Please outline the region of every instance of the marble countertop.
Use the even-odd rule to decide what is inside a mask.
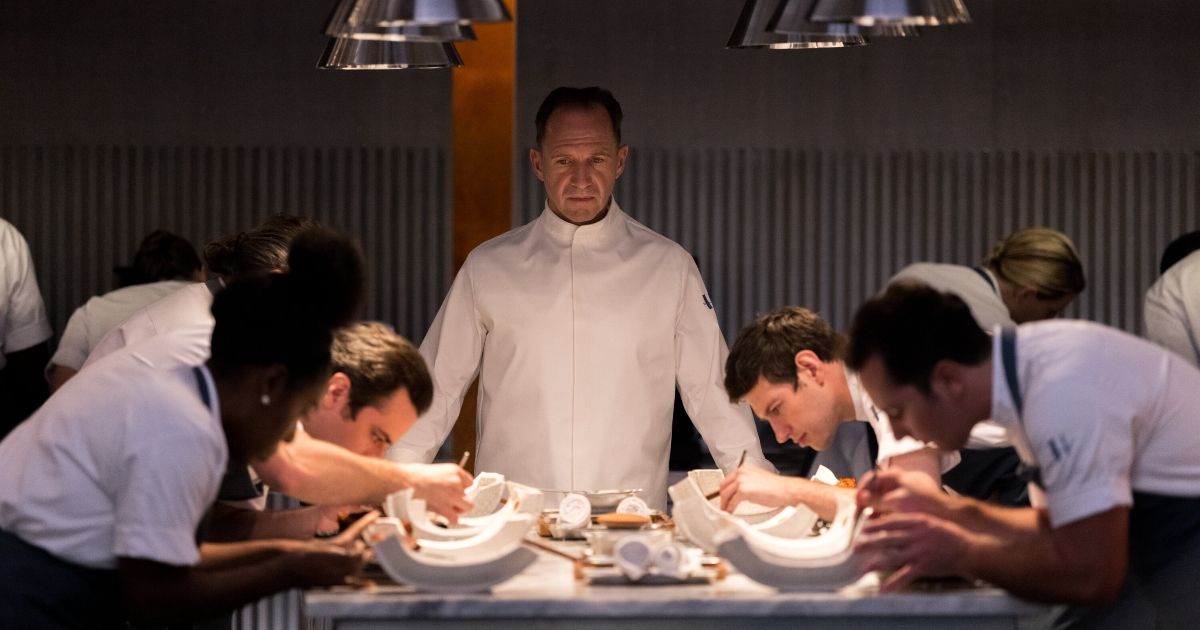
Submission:
[[[417,618],[436,619],[571,617],[575,618],[656,617],[1022,617],[1043,614],[1045,607],[1018,600],[995,588],[969,588],[931,592],[911,592],[881,595],[872,591],[866,580],[835,593],[782,593],[753,581],[731,569],[727,579],[701,584],[644,585],[640,584],[596,585],[575,580],[572,562],[538,549],[539,559],[515,578],[494,587],[490,592],[471,594],[436,594],[416,592],[408,587],[385,583],[366,591],[344,588],[308,590],[305,594],[305,611],[309,617],[374,619],[395,618]],[[582,546],[566,544],[566,548],[579,554]]]

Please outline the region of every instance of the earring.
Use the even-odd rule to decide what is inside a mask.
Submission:
[[[269,395],[264,393],[261,397],[260,400],[261,405],[265,407],[269,406],[271,403],[271,399]]]

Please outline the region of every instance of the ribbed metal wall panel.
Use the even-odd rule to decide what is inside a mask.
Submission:
[[[439,307],[450,280],[450,219],[447,150],[439,147],[120,146],[1,146],[0,151],[0,215],[23,231],[32,251],[42,290],[56,333],[61,333],[71,312],[88,298],[114,288],[112,266],[128,264],[142,236],[159,227],[184,235],[199,248],[216,236],[251,228],[269,214],[281,212],[310,216],[359,238],[368,262],[369,283],[366,317],[392,323],[399,332],[419,341]]]
[[[0,215],[23,231],[33,255],[43,296],[56,332],[60,335],[71,312],[88,298],[114,288],[112,266],[128,264],[143,234],[160,227],[184,235],[199,249],[213,237],[251,228],[269,214],[282,212],[311,216],[360,240],[368,264],[369,286],[365,317],[391,323],[397,331],[419,342],[440,305],[450,281],[450,211],[446,149],[438,147],[357,147],[103,146],[1,146],[0,151]],[[283,630],[302,628],[300,592],[288,591],[246,607],[235,615],[237,629]]]
[[[894,272],[913,261],[938,261],[974,265],[983,258],[995,242],[1019,227],[1045,225],[1062,230],[1076,240],[1090,285],[1065,316],[1090,319],[1135,332],[1140,331],[1142,295],[1157,275],[1157,262],[1165,245],[1181,232],[1200,228],[1200,205],[1197,201],[1200,161],[1196,152],[1138,151],[830,151],[799,149],[635,149],[615,192],[619,203],[636,218],[682,244],[697,257],[727,338],[764,310],[788,303],[816,309],[837,326],[845,327],[858,304],[878,290]],[[538,215],[543,205],[544,191],[525,162],[514,220],[519,225]]]

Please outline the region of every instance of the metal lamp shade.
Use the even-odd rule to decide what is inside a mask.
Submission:
[[[335,38],[330,40],[318,64],[320,69],[355,70],[415,69],[460,67],[463,61],[452,44],[443,42],[379,41],[344,38]]]
[[[511,15],[501,0],[341,0],[330,21],[330,28],[343,22],[355,28],[393,27],[458,23],[463,24],[511,21]]]
[[[768,30],[767,26],[776,13],[783,0],[747,0],[727,43],[727,48],[807,49],[822,48],[836,48],[866,44],[868,40],[860,34],[844,32],[846,28],[838,27],[828,29],[823,25],[817,25],[813,30],[825,32],[779,33]]]
[[[874,26],[878,24],[897,24],[911,26],[931,26],[949,24],[969,23],[971,18],[962,0],[817,0],[808,20],[815,22],[851,22],[863,26]]]
[[[469,41],[477,39],[472,25],[454,22],[450,23],[433,25],[375,26],[356,26],[344,21],[336,25],[332,20],[324,33],[330,37],[380,41],[436,42]]]
[[[843,32],[847,34],[857,34],[872,37],[914,37],[919,35],[917,27],[908,25],[891,23],[878,23],[872,26],[863,26],[847,22],[811,22],[808,18],[818,0],[783,0],[767,25],[767,30],[782,34],[800,34],[818,32]]]

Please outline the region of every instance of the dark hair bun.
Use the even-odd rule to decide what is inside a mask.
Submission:
[[[293,240],[288,256],[289,271],[285,276],[299,299],[319,325],[332,328],[347,324],[354,319],[363,299],[365,272],[362,256],[355,244],[346,237],[330,229],[317,227],[304,230]]]
[[[289,270],[283,273],[243,275],[216,295],[212,310],[216,322],[212,339],[212,360],[224,367],[285,364],[294,379],[319,375],[328,368],[332,330],[347,323],[353,318],[361,303],[365,276],[363,260],[351,239],[326,228],[311,228],[299,234],[292,243],[288,258]]]

